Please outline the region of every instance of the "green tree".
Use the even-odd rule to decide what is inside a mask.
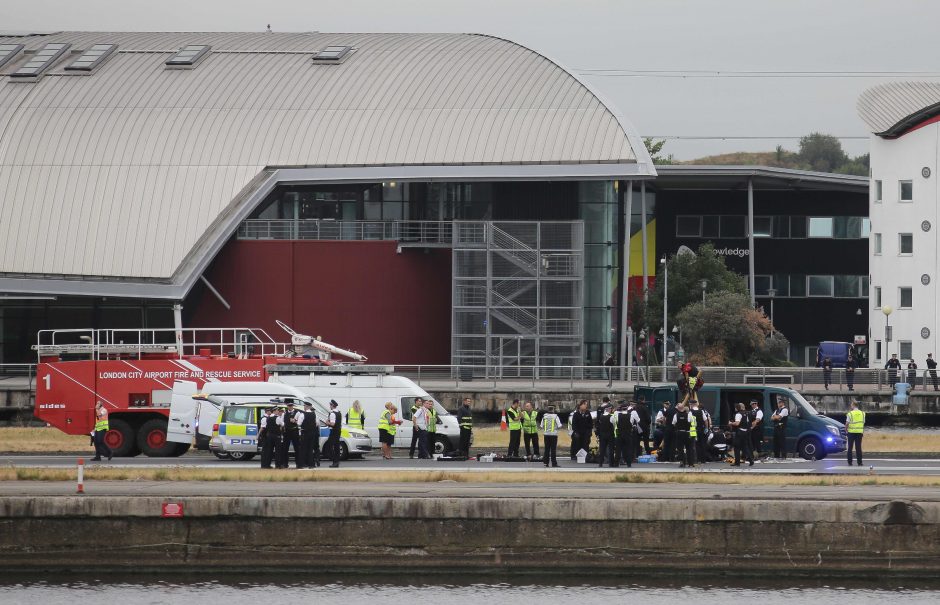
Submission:
[[[848,159],[839,140],[833,136],[815,132],[801,138],[799,144],[800,149],[798,155],[800,162],[808,169],[821,172],[834,172],[846,163]]]
[[[650,137],[645,137],[643,140],[645,146],[654,163],[659,165],[674,164],[675,160],[673,154],[666,156],[660,155],[666,141],[664,139],[657,141]]]
[[[704,366],[724,366],[767,365],[778,363],[785,353],[788,344],[782,334],[775,333],[771,322],[763,312],[752,307],[748,295],[739,292],[721,291],[707,298],[704,308],[701,302],[688,305],[679,312],[677,318],[682,326],[684,345],[691,361]]]
[[[724,258],[718,255],[710,242],[699,247],[697,253],[677,254],[668,260],[668,287],[669,323],[671,327],[677,325],[678,311],[696,302],[701,306],[702,294],[701,280],[706,280],[706,298],[720,292],[747,293],[747,284],[744,277],[727,268]],[[663,293],[663,265],[659,262],[655,288],[651,293],[643,315],[650,329],[655,333],[662,327]],[[678,325],[683,325],[679,320]]]

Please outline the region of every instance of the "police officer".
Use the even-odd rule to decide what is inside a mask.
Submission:
[[[847,387],[849,391],[853,391],[854,389],[855,369],[857,365],[854,354],[850,351],[849,352],[846,362],[845,370]]]
[[[774,430],[773,442],[774,454],[774,459],[785,459],[787,454],[786,451],[786,430],[789,413],[785,400],[782,397],[777,400],[777,408],[771,418]]]
[[[676,413],[676,409],[672,407],[671,402],[665,402],[671,405],[666,406],[664,403],[663,415],[664,421],[663,429],[664,435],[664,440],[662,455],[658,457],[658,461],[665,461],[669,462],[674,461],[675,457],[676,439],[675,428],[673,420]]]
[[[889,385],[893,386],[897,382],[898,376],[898,370],[900,370],[901,366],[900,362],[897,358],[897,354],[893,354],[886,364],[885,368],[889,370],[888,375],[888,379]]]
[[[534,450],[534,456],[538,457],[540,453],[539,449],[538,426],[538,413],[534,410],[531,402],[526,402],[523,410],[521,414],[522,430],[527,457],[532,456]],[[533,449],[530,450],[530,442]]]
[[[577,410],[573,412],[570,421],[572,436],[571,456],[573,460],[580,450],[589,451],[593,430],[593,419],[589,410],[587,400],[580,400]]]
[[[697,434],[694,445],[696,450],[696,457],[698,462],[703,463],[708,461],[708,457],[706,449],[707,441],[707,437],[710,427],[710,417],[706,411],[702,409],[697,400],[691,401],[691,407],[690,411],[695,418],[696,422],[696,430]]]
[[[295,456],[295,460],[296,468],[303,468],[303,456],[300,446],[300,431],[303,414],[295,410],[293,399],[287,402],[287,408],[284,414],[284,438],[285,460],[284,465],[286,469],[289,466],[288,459],[290,449],[292,446]]]
[[[522,423],[520,417],[520,403],[518,399],[515,399],[506,411],[506,416],[508,424],[509,434],[509,444],[507,456],[511,458],[515,457],[519,457],[519,449],[521,438]]]
[[[643,453],[641,446],[645,449],[645,454],[650,454],[652,450],[650,444],[651,415],[649,409],[646,405],[645,398],[640,396],[637,401],[634,409],[638,416],[639,422],[637,429],[637,438],[636,449],[638,454]]]
[[[614,434],[616,444],[614,449],[615,459],[613,466],[625,465],[632,468],[633,454],[635,450],[634,437],[636,433],[635,429],[640,420],[636,410],[630,410],[626,403],[621,401],[618,407],[618,411],[612,415],[611,420],[615,428]]]
[[[848,465],[852,465],[852,454],[854,446],[856,455],[857,465],[862,466],[862,439],[864,430],[865,418],[865,413],[858,409],[858,403],[853,400],[850,405],[850,410],[847,415],[846,419],[847,431],[847,453]]]
[[[926,365],[928,369],[931,379],[932,384],[935,391],[940,390],[938,386],[937,372],[936,370],[937,366],[937,362],[932,358],[932,353],[928,353],[926,361]]]
[[[469,457],[470,447],[472,436],[472,418],[471,405],[472,401],[470,397],[463,399],[463,404],[458,408],[457,415],[458,424],[460,429],[460,436],[459,451],[462,456]]]
[[[911,391],[915,390],[916,386],[917,378],[917,371],[918,367],[916,363],[912,358],[907,365],[907,381],[910,385],[910,389]]]
[[[288,453],[285,445],[284,432],[284,409],[279,407],[275,407],[272,414],[274,418],[273,430],[275,453],[275,469],[287,468],[288,464]],[[280,404],[281,400],[277,397],[273,402]]]
[[[760,408],[760,404],[755,398],[750,401],[751,410],[749,414],[751,426],[750,435],[752,456],[759,457],[761,454],[764,429],[763,421],[764,417],[763,412]]]
[[[824,380],[824,386],[827,391],[832,381],[832,363],[831,358],[827,356],[823,360],[821,365],[823,370]]]
[[[330,433],[324,448],[328,448],[332,456],[332,461],[331,468],[339,467],[340,454],[341,452],[340,443],[342,420],[342,415],[338,408],[339,404],[334,400],[330,400],[330,411],[326,423],[330,428]]]
[[[733,419],[730,423],[733,429],[734,466],[740,466],[741,462],[742,456],[747,460],[750,466],[754,464],[749,433],[750,431],[750,424],[749,415],[746,410],[744,403],[739,402],[736,406],[736,412]]]
[[[260,468],[268,469],[272,468],[271,464],[274,457],[276,446],[276,437],[277,432],[276,423],[276,419],[273,414],[273,408],[266,408],[260,423],[259,438],[262,446]]]
[[[695,415],[687,408],[683,402],[680,402],[674,415],[672,420],[675,431],[679,457],[680,467],[694,467],[696,463],[697,419]]]
[[[604,403],[601,408],[597,412],[595,420],[595,433],[598,439],[598,466],[603,467],[605,459],[611,467],[615,466],[614,453],[614,425],[612,422],[610,403]]]
[[[315,412],[311,403],[305,402],[301,423],[301,436],[300,447],[303,457],[298,464],[299,467],[313,468],[319,465],[319,423]]]

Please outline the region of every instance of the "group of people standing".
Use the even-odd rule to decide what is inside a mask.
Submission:
[[[892,354],[891,358],[887,361],[885,367],[888,371],[888,383],[892,385],[898,382],[899,376],[901,369],[901,362],[898,358],[897,354]],[[938,385],[937,369],[937,362],[932,358],[932,353],[928,353],[926,360],[926,364],[932,385],[935,391],[940,390],[940,385]],[[910,359],[906,367],[907,371],[906,381],[910,386],[911,391],[915,390],[917,383],[917,374],[918,366],[914,359]]]
[[[296,468],[314,468],[320,466],[321,459],[320,442],[320,426],[330,427],[329,435],[323,449],[332,457],[331,467],[338,467],[341,451],[340,442],[342,422],[343,418],[336,401],[330,400],[330,412],[325,420],[318,419],[311,403],[305,403],[303,411],[296,410],[294,401],[288,401],[284,407],[280,406],[280,401],[275,398],[273,406],[266,408],[260,422],[259,441],[261,445],[261,468],[270,468],[273,461],[275,468],[288,468],[290,447],[294,449]],[[364,414],[360,421],[364,422]]]

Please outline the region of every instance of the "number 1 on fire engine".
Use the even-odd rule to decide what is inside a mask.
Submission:
[[[46,391],[51,390],[51,375],[47,374],[43,377],[43,381],[45,382],[45,387]]]

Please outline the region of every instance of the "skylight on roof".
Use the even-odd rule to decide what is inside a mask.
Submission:
[[[13,60],[25,46],[21,44],[0,44],[0,68],[1,68]]]
[[[50,67],[61,57],[68,51],[71,45],[66,43],[48,43],[33,55],[27,62],[10,75],[14,78],[34,78],[39,76]]]
[[[341,63],[353,49],[349,46],[336,46],[328,46],[318,52],[313,56],[313,60],[318,63]]]
[[[181,67],[192,66],[205,57],[211,47],[207,45],[188,45],[183,47],[172,57],[165,62],[166,66],[177,67]]]
[[[97,44],[86,50],[74,61],[63,69],[67,71],[72,71],[91,72],[101,64],[117,49],[117,45],[113,44]]]

